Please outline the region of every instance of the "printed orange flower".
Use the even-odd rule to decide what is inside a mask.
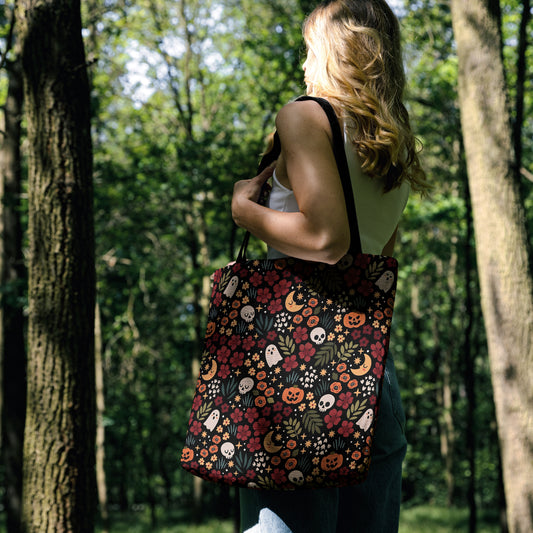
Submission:
[[[258,380],[262,380],[265,379],[266,375],[266,371],[261,371],[259,372],[258,372],[256,377],[257,377]]]
[[[308,304],[311,307],[316,307],[318,304],[318,300],[315,298],[310,298]]]
[[[318,316],[314,315],[313,315],[308,318],[307,323],[308,327],[313,328],[317,326],[319,322],[319,320]]]
[[[330,391],[334,393],[338,393],[341,392],[342,388],[342,384],[339,382],[333,382],[330,386]]]
[[[340,381],[346,383],[350,381],[350,375],[347,373],[343,373],[339,378]]]
[[[304,321],[304,317],[301,315],[294,315],[294,318],[291,320],[296,324],[300,324]]]
[[[258,396],[257,398],[256,396],[255,402],[254,402],[257,407],[264,407],[266,404],[266,398],[263,396]]]
[[[285,463],[285,468],[288,470],[293,470],[297,465],[297,460],[294,458],[289,458]]]
[[[283,449],[280,454],[280,456],[282,459],[286,459],[290,457],[291,455],[291,451],[287,449]]]

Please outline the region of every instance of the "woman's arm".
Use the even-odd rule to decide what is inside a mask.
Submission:
[[[310,260],[334,264],[348,251],[350,236],[342,186],[332,148],[331,129],[327,118],[319,104],[312,101],[302,101],[288,104],[279,112],[276,122],[277,130],[281,141],[282,151],[275,168],[279,179],[293,189],[300,211],[293,213],[280,212],[258,205],[256,201],[262,185],[272,174],[272,169],[268,169],[253,179],[240,181],[235,184],[232,205],[232,214],[236,223],[284,254]]]

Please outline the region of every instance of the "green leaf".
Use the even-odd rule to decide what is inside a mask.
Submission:
[[[304,427],[307,432],[317,434],[321,433],[323,429],[324,425],[323,420],[319,412],[315,410],[309,410],[304,413],[302,421]]]

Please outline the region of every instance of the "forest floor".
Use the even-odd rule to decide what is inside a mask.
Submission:
[[[445,508],[427,505],[403,509],[402,512],[399,533],[468,533],[468,510],[461,508]],[[151,526],[148,514],[143,512],[124,514],[111,514],[111,527],[108,533],[235,533],[232,520],[207,519],[204,523],[197,525],[189,523],[174,523],[170,515],[161,519],[161,524],[154,528]],[[477,533],[499,533],[500,529],[495,516],[480,515],[477,526]],[[5,528],[3,522],[4,517],[0,515],[0,533],[5,533]],[[102,527],[96,527],[96,533],[102,533]]]
[[[399,533],[468,533],[468,510],[461,508],[444,508],[428,505],[403,509]],[[148,516],[142,513],[138,513],[119,516],[112,515],[112,526],[109,533],[234,533],[233,522],[228,520],[207,519],[203,524],[195,525],[188,523],[172,523],[170,517],[161,520],[161,524],[156,529],[150,526]],[[500,529],[495,516],[485,516],[481,512],[477,527],[477,533],[499,533]],[[97,533],[101,533],[102,529],[97,529]]]

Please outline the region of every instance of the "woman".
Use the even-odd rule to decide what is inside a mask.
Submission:
[[[406,204],[410,188],[424,192],[428,186],[419,163],[406,109],[402,102],[404,81],[398,21],[384,0],[334,0],[320,4],[305,21],[303,31],[308,53],[304,68],[308,95],[326,98],[334,108],[345,134],[345,146],[353,188],[363,253],[392,255],[400,216]],[[344,256],[349,247],[350,235],[342,187],[332,149],[332,132],[326,115],[314,100],[290,102],[277,114],[276,125],[283,149],[275,165],[254,178],[236,183],[232,203],[232,214],[236,223],[267,243],[270,257],[290,256],[334,264]],[[339,489],[304,490],[291,492],[259,491],[241,488],[241,513],[243,530],[273,533],[288,532],[323,533],[336,532],[391,533],[398,530],[402,462],[405,454],[404,417],[393,363],[390,355],[385,371],[384,388],[374,441],[369,476],[363,484]],[[256,203],[261,187],[272,175],[273,185],[267,208]]]

